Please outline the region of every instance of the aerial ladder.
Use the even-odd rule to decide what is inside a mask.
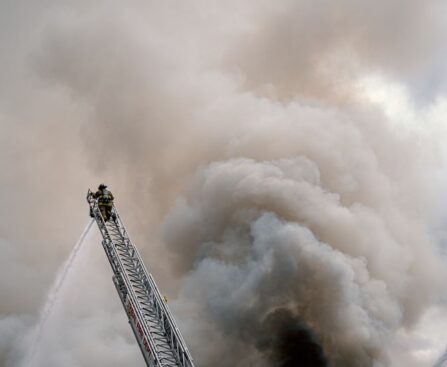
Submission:
[[[113,271],[112,278],[145,361],[148,367],[194,367],[192,358],[169,309],[165,299],[161,294],[152,275],[148,272],[136,247],[132,242],[114,204],[112,211],[112,217],[106,222],[100,212],[97,201],[89,190],[87,196],[91,215],[95,220],[103,238],[102,244]]]

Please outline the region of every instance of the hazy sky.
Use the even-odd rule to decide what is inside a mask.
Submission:
[[[447,110],[446,68],[447,4],[440,0],[357,1],[353,0],[139,1],[1,0],[0,9],[0,367],[21,367],[31,333],[59,268],[89,221],[85,193],[102,182],[109,184],[127,227],[175,312],[198,367],[290,366],[299,358],[277,341],[302,332],[321,353],[322,366],[430,366],[447,347],[446,265],[441,248],[447,237],[445,226]],[[81,257],[69,279],[46,332],[36,366],[139,366],[143,363],[125,319],[97,233],[92,233]]]

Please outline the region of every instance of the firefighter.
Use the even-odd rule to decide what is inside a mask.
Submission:
[[[100,184],[96,193],[93,193],[93,198],[98,199],[98,206],[101,213],[105,221],[108,221],[111,217],[114,218],[114,213],[112,213],[113,203],[114,198],[113,194],[109,191],[107,190],[107,186],[104,184]]]

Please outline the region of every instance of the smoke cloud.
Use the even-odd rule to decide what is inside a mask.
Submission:
[[[438,277],[443,271],[434,252],[430,254],[425,249],[430,246],[423,229],[415,227],[411,219],[403,215],[388,221],[385,216],[357,201],[350,205],[342,205],[338,195],[323,189],[318,165],[305,157],[265,162],[257,162],[253,160],[231,160],[221,163],[214,163],[200,173],[193,187],[190,200],[180,200],[167,221],[165,230],[167,242],[173,246],[182,260],[189,259],[188,265],[191,272],[186,282],[184,297],[190,302],[199,299],[217,330],[233,340],[238,338],[249,346],[260,349],[265,337],[282,338],[287,329],[278,327],[277,335],[271,333],[278,313],[285,312],[283,317],[278,316],[277,324],[284,325],[283,318],[302,319],[297,325],[307,325],[321,340],[321,347],[334,366],[388,365],[390,352],[388,348],[389,340],[399,327],[410,324],[440,291],[442,285]],[[222,365],[246,365],[246,348],[241,348],[241,356],[232,351],[233,360]],[[395,203],[388,202],[389,197],[385,190],[381,211],[394,215]],[[279,342],[275,348],[267,354],[282,355],[283,344]],[[230,354],[223,343],[221,354]],[[414,288],[419,290],[417,300],[413,296]],[[418,265],[419,260],[429,268]],[[271,327],[263,327],[264,322]]]
[[[0,150],[0,359],[0,366],[20,367],[57,269],[71,251],[87,220],[86,190],[104,181],[110,186],[128,228],[173,310],[198,366],[403,366],[420,367],[432,364],[445,349],[445,278],[443,211],[445,172],[445,53],[445,4],[439,0],[359,2],[355,1],[236,1],[104,1],[4,0],[0,5]],[[97,237],[93,239],[67,282],[45,335],[39,357],[41,366],[117,366],[143,363],[111,282],[110,271]]]

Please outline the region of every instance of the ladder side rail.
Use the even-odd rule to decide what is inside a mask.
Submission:
[[[154,363],[146,358],[152,358],[155,360],[154,355],[152,352],[148,357],[146,357],[145,351],[146,349],[146,346],[139,335],[137,329],[138,331],[135,321],[130,318],[127,309],[128,311],[129,304],[126,304],[126,299],[128,299],[127,296],[120,292],[120,287],[114,276],[113,279],[116,288],[119,295],[119,297],[128,317],[128,321],[131,326],[132,331],[143,355],[145,361],[148,366],[153,367],[154,367]]]
[[[127,296],[130,300],[139,322],[143,330],[144,335],[148,341],[153,352],[153,356],[158,366],[163,366],[160,360],[158,348],[153,339],[145,320],[144,315],[140,307],[140,303],[134,292],[132,284],[127,275],[126,269],[121,260],[120,256],[113,245],[113,242],[109,234],[106,226],[98,207],[96,200],[90,198],[89,203],[97,223],[105,242],[110,244],[110,248],[105,248],[106,252],[115,274],[119,276],[124,282],[127,292]],[[116,259],[120,269],[116,269],[111,260],[111,258]],[[129,317],[127,309],[126,310],[127,317]],[[139,338],[137,339],[137,340],[140,345]],[[142,348],[141,344],[139,348]]]
[[[128,292],[128,298],[130,301],[139,323],[143,330],[144,337],[147,339],[152,350],[154,359],[157,361],[157,365],[163,366],[160,360],[160,352],[158,347],[154,341],[152,335],[148,326],[141,308],[140,302],[133,288],[131,281],[128,276],[127,272],[123,269],[123,276]],[[117,254],[118,263],[119,261],[121,268],[125,269],[124,265],[120,256]],[[128,314],[127,308],[125,313]],[[124,305],[126,307],[126,299]]]
[[[97,223],[103,239],[102,243],[108,259],[113,271],[115,276],[121,279],[121,273],[117,267],[116,258],[110,253],[111,249],[108,247],[112,245],[112,241],[109,234],[99,210],[98,207],[93,204],[91,206],[92,212]]]
[[[123,249],[121,244],[120,249],[123,252],[120,257],[125,265],[129,266],[126,271],[132,283],[133,288],[138,298],[142,311],[153,312],[154,307],[153,296],[154,293],[152,289],[149,289],[145,281],[145,275],[142,267],[138,260],[131,256],[132,243],[128,243]],[[147,320],[150,322],[157,322],[158,327],[162,328],[158,318],[153,319],[155,320]],[[161,333],[154,331],[154,335],[157,336]],[[123,241],[121,235],[119,241]],[[153,316],[148,315],[148,317],[153,318]],[[167,334],[163,332],[163,337]],[[169,342],[166,347],[170,347]],[[162,348],[162,344],[158,347]],[[168,350],[172,353],[171,349]],[[135,269],[130,269],[131,267]]]
[[[160,301],[161,301],[160,293],[155,283],[149,283],[148,278],[147,271],[141,258],[139,255],[138,250],[135,246],[133,246],[132,242],[128,236],[123,235],[123,239],[126,244],[128,248],[133,250],[134,255],[138,269],[142,274],[143,279],[141,279],[145,287],[150,293],[146,293],[147,297],[152,301],[149,307],[153,308],[157,317],[158,317],[157,322],[159,326],[163,328],[164,333],[163,334],[165,337],[171,352],[174,352],[174,355],[178,363],[182,363],[184,360],[184,355],[180,356],[177,350],[171,345],[170,340],[170,335],[168,335],[166,328],[163,322],[163,318],[166,319],[166,315],[164,314],[157,301],[157,295]],[[116,210],[117,222],[119,219],[119,214]],[[125,227],[121,223],[121,228]],[[188,367],[190,365],[181,364]]]
[[[161,320],[168,339],[173,349],[176,353],[179,363],[186,367],[193,366],[191,357],[184,341],[168,307],[162,299],[157,286],[154,279],[150,273],[149,274],[145,273],[150,284],[149,285],[152,289],[156,289],[158,292],[154,292],[155,300],[157,301],[154,305]]]
[[[133,246],[135,252],[135,256],[140,264],[146,276],[148,283],[148,285],[153,291],[157,307],[162,313],[167,320],[173,335],[173,340],[172,347],[177,346],[176,352],[179,362],[183,364],[186,367],[193,367],[193,360],[170,310],[162,298],[161,293],[152,275],[147,270],[137,247]],[[127,237],[128,243],[133,244],[127,232],[115,206],[113,208],[116,215],[116,221],[120,230],[125,238]],[[187,363],[182,363],[183,360]]]
[[[172,342],[172,347],[175,347],[175,349],[179,358],[182,362],[184,366],[193,367],[192,358],[177,325],[167,304],[162,300],[160,295],[159,301],[157,305],[164,316],[165,317],[170,329],[171,338]],[[148,277],[153,284],[156,289],[157,287],[156,282],[152,275],[153,274],[148,274]]]
[[[117,257],[115,254],[111,252],[113,242],[108,231],[97,204],[96,206],[94,201],[92,204],[89,200],[89,204],[91,204],[91,208],[92,212],[100,230],[103,239],[102,243],[113,272],[119,282],[123,283],[122,275],[122,271],[118,270]]]

